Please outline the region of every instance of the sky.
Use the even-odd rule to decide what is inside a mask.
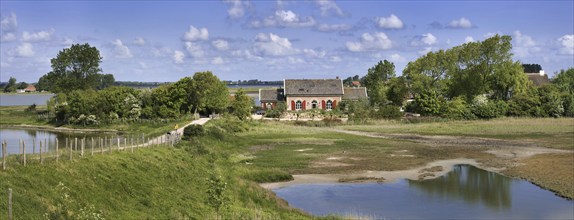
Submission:
[[[209,1],[20,1],[1,0],[0,5],[1,33],[0,82],[15,77],[18,81],[35,82],[51,70],[50,60],[56,57],[58,52],[75,44],[87,44],[97,47],[103,58],[100,66],[105,74],[114,74],[116,81],[172,82],[201,71],[211,71],[222,80],[278,80],[296,78],[330,78],[363,75],[380,60],[388,60],[396,64],[396,75],[401,75],[404,66],[430,51],[446,49],[472,41],[481,41],[495,34],[512,36],[514,61],[539,64],[551,77],[559,70],[574,67],[574,0],[545,1],[464,1],[349,1],[316,0],[296,1],[241,1],[237,0]]]

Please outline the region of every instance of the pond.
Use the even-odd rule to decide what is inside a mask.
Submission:
[[[416,218],[433,219],[460,219],[464,218],[483,219],[487,218],[504,219],[574,219],[574,202],[560,197],[529,182],[510,178],[468,165],[456,165],[453,170],[445,175],[435,179],[419,181],[403,180],[392,183],[334,184],[306,184],[290,186],[274,190],[277,196],[284,199],[292,206],[303,210],[314,215],[322,216],[330,214],[336,214],[346,216],[366,217],[376,219]]]
[[[40,105],[46,105],[48,100],[55,95],[53,94],[0,94],[0,106],[28,106],[33,104]]]
[[[132,138],[135,139],[135,136],[122,136],[114,133],[92,132],[83,133],[75,132],[60,132],[37,129],[4,128],[0,128],[0,141],[7,143],[7,155],[16,154],[20,154],[20,139],[25,143],[26,151],[27,154],[35,153],[39,153],[40,140],[43,144],[43,146],[47,146],[44,151],[55,151],[56,139],[58,140],[58,147],[63,150],[66,146],[66,140],[67,138],[70,144],[77,138],[80,146],[82,139],[85,139],[85,149],[91,149],[91,139],[94,138],[94,146],[96,151],[100,145],[99,139],[102,139],[103,146],[110,146],[108,145],[116,146],[118,142],[118,138],[120,138],[120,143],[123,147],[125,143],[123,137],[130,138],[129,144]],[[141,141],[141,136],[138,136],[140,143]],[[2,151],[0,149],[0,156],[2,155]],[[34,149],[34,144],[37,147]]]

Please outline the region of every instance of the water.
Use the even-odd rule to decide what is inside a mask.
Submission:
[[[439,178],[421,181],[403,180],[394,183],[338,184],[308,184],[291,186],[274,190],[278,196],[288,201],[290,205],[312,214],[321,216],[331,214],[359,216],[366,216],[377,219],[386,218],[407,218],[444,219],[449,218],[460,219],[464,218],[481,219],[487,218],[504,219],[574,219],[574,202],[557,196],[552,193],[526,181],[513,179],[467,165],[456,165],[454,170]]]
[[[45,147],[43,151],[55,151],[56,139],[58,139],[58,146],[60,149],[64,149],[66,145],[66,139],[67,137],[70,144],[76,137],[78,140],[78,146],[80,146],[82,138],[85,138],[85,150],[89,151],[92,147],[91,142],[91,138],[94,138],[94,150],[100,149],[99,148],[98,138],[106,138],[105,146],[109,146],[111,138],[112,146],[116,147],[119,137],[120,139],[120,144],[124,146],[123,136],[116,135],[118,134],[97,132],[82,133],[74,132],[58,132],[35,129],[0,128],[0,141],[7,141],[7,154],[20,154],[20,146],[19,141],[22,140],[25,144],[27,154],[35,153],[39,153],[40,140]],[[137,136],[137,137],[141,143],[141,136]],[[127,141],[129,145],[131,139]],[[2,154],[1,149],[0,151],[0,157]],[[135,142],[136,136],[133,136]],[[34,143],[36,147],[34,152]],[[127,138],[133,138],[131,136]]]
[[[46,105],[48,100],[55,95],[53,94],[1,94],[0,97],[0,106],[28,106],[33,104],[40,105]]]

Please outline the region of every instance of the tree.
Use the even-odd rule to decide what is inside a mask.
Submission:
[[[368,69],[368,74],[362,78],[362,84],[367,88],[367,92],[369,95],[371,105],[383,105],[387,103],[386,93],[388,89],[387,83],[391,78],[395,77],[395,67],[393,63],[386,60],[380,62],[373,67]]]
[[[10,78],[7,85],[5,86],[3,91],[7,93],[11,92],[15,92],[16,90],[16,78],[12,77],[10,77]]]
[[[99,81],[98,89],[104,89],[113,85],[115,81],[115,79],[113,75],[111,74],[100,74]]]
[[[231,106],[232,108],[232,114],[239,118],[241,120],[243,120],[249,118],[250,116],[251,111],[250,110],[253,103],[252,99],[240,88],[235,94],[235,98],[232,102]]]
[[[538,64],[522,64],[523,71],[526,73],[539,73],[542,69],[542,67]]]
[[[389,82],[389,89],[387,93],[387,99],[397,106],[402,106],[406,95],[408,94],[408,91],[404,77],[395,77],[397,78],[392,78]]]
[[[22,89],[22,90],[27,88],[28,87],[28,83],[24,82],[20,82],[17,87],[17,89]]]
[[[574,116],[574,68],[570,68],[567,70],[562,70],[553,78],[552,82],[561,93],[561,98],[563,102],[564,110],[564,115],[570,117]]]
[[[201,112],[206,114],[223,112],[228,105],[229,93],[226,85],[214,75],[209,71],[204,72],[199,72],[195,73],[192,79],[191,84],[191,91],[190,95],[193,106],[194,112]]]
[[[100,73],[102,71],[99,65],[102,60],[102,58],[98,49],[86,43],[82,45],[78,44],[74,44],[70,48],[66,48],[59,52],[56,58],[51,59],[51,63],[52,71],[43,76],[39,80],[39,84],[41,88],[55,93],[64,92],[69,92],[75,90],[97,89],[99,85],[102,86],[102,77]],[[110,77],[106,76],[106,82],[108,82]]]

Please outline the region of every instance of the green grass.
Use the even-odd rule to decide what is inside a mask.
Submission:
[[[410,124],[398,121],[376,121],[368,125],[353,125],[339,126],[338,128],[349,130],[382,133],[393,133],[412,134],[435,135],[470,136],[535,142],[544,147],[567,149],[574,149],[574,118],[504,118],[484,121],[459,121],[439,122]]]
[[[238,170],[233,162],[228,159],[224,149],[227,144],[210,138],[205,138],[210,147],[210,154],[198,155],[193,152],[194,145],[189,143],[182,144],[177,148],[162,147],[147,149],[138,149],[135,153],[119,152],[109,155],[99,155],[78,159],[73,162],[65,161],[58,163],[52,161],[44,165],[33,163],[26,167],[12,166],[8,171],[0,171],[0,197],[5,199],[8,187],[13,190],[14,213],[15,219],[37,219],[46,217],[60,219],[77,219],[87,215],[113,219],[212,219],[216,218],[233,219],[305,219],[310,217],[290,208],[283,202],[275,198],[272,193],[261,188],[253,182],[245,180],[236,174]],[[227,202],[223,209],[218,213],[207,203],[208,197],[207,191],[210,185],[208,178],[213,175],[220,176],[228,185],[224,194]],[[0,216],[7,216],[7,200],[0,199]]]
[[[48,125],[47,121],[38,119],[38,112],[42,112],[46,110],[46,106],[37,106],[36,108],[37,112],[28,112],[24,110],[29,106],[0,106],[0,125],[14,125],[18,124],[37,125]]]

